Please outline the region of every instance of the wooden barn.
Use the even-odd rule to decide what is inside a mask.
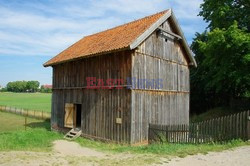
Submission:
[[[119,26],[83,38],[44,64],[45,67],[53,66],[53,85],[51,123],[52,128],[56,130],[66,131],[72,128],[77,128],[81,130],[82,136],[97,139],[121,143],[134,144],[140,144],[147,143],[148,139],[148,127],[149,123],[156,124],[189,124],[189,97],[190,93],[189,76],[189,68],[197,65],[183,34],[171,9],[165,11]]]

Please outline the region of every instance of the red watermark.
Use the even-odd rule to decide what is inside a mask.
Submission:
[[[86,78],[87,82],[87,88],[90,89],[111,89],[113,88],[120,89],[124,88],[121,86],[124,84],[124,80],[122,79],[110,79],[110,78],[105,80],[103,79],[98,79],[95,77],[88,77]]]

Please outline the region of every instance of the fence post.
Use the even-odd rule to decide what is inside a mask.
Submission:
[[[165,130],[166,128],[166,138],[167,144],[169,142],[168,137],[168,126],[166,126]]]
[[[247,114],[247,140],[250,140],[250,112],[248,109]]]
[[[27,122],[27,116],[25,116],[25,130],[26,132]]]
[[[151,131],[150,124],[149,122],[148,129],[149,129],[148,134],[148,142],[150,145],[150,133]]]

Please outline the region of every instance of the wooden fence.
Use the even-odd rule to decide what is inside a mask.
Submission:
[[[7,106],[0,106],[0,111],[8,112],[18,114],[24,116],[36,118],[41,119],[50,119],[51,117],[51,113],[43,111],[31,110],[26,109],[18,108]]]
[[[234,114],[227,116],[209,120],[196,123],[191,123],[188,125],[161,125],[149,124],[149,142],[153,142],[158,141],[162,142],[166,141],[170,143],[203,143],[220,142],[224,142],[229,141],[235,139],[250,140],[250,111],[246,111],[240,113]]]

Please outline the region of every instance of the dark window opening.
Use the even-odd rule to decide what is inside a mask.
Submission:
[[[76,126],[77,128],[81,128],[81,111],[82,113],[81,108],[81,104],[76,104]]]

